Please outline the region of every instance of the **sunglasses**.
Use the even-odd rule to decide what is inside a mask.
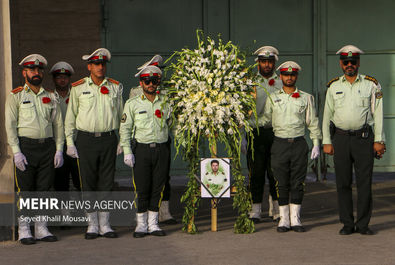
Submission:
[[[147,78],[140,80],[143,81],[145,85],[149,85],[151,83],[154,85],[158,85],[160,82],[159,78],[155,77],[151,78]]]
[[[356,65],[357,64],[357,60],[343,60],[342,62],[344,66],[347,66],[350,62],[352,65]]]
[[[288,76],[297,76],[297,73],[293,72],[289,73],[291,72],[282,72],[281,75]]]

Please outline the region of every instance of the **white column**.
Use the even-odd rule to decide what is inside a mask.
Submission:
[[[0,3],[0,114],[1,112],[0,119],[0,204],[12,204],[13,202],[14,181],[13,156],[12,152],[7,143],[7,140],[5,128],[5,119],[4,114],[6,98],[9,96],[12,89],[12,62],[11,47],[10,16],[9,0],[2,0]],[[12,214],[10,211],[4,214]]]

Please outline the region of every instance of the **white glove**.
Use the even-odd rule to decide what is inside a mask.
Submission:
[[[130,154],[124,154],[124,163],[128,166],[133,168],[135,163],[135,158],[133,154],[132,153]]]
[[[247,138],[243,137],[241,145],[241,152],[246,155],[247,153],[247,144],[248,144],[246,139]]]
[[[312,148],[311,155],[311,159],[313,160],[319,157],[320,153],[320,148],[319,146],[315,146]]]
[[[117,154],[116,152],[117,156],[121,154],[122,152],[123,154],[123,148],[119,145],[121,144],[118,144],[117,149]]]
[[[60,151],[56,151],[54,158],[54,167],[57,168],[62,167],[64,162],[63,156],[63,152]]]
[[[24,171],[26,170],[26,166],[25,165],[29,164],[28,163],[25,156],[20,152],[14,154],[14,161],[15,165],[19,170]]]
[[[79,158],[77,150],[75,146],[73,145],[69,146],[67,146],[67,149],[66,154],[73,158]]]

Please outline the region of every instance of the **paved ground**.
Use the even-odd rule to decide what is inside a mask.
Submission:
[[[233,234],[233,226],[235,213],[232,208],[230,199],[222,199],[219,208],[219,232],[210,232],[210,213],[208,200],[203,200],[196,222],[201,234],[189,235],[180,231],[181,225],[163,226],[169,235],[165,237],[147,237],[139,240],[132,237],[132,227],[116,227],[120,239],[107,239],[101,238],[91,241],[83,239],[84,228],[76,227],[66,231],[52,229],[61,241],[54,243],[40,243],[30,246],[24,246],[15,242],[0,243],[0,264],[160,264],[395,264],[395,181],[388,180],[389,176],[374,183],[374,209],[371,228],[378,233],[373,236],[363,236],[359,234],[340,236],[337,231],[342,227],[338,222],[335,187],[332,181],[319,183],[313,182],[306,183],[306,194],[302,210],[302,221],[307,229],[306,233],[289,232],[281,235],[275,231],[276,225],[267,218],[256,226],[256,232],[248,235]],[[181,220],[182,210],[178,202],[183,190],[183,186],[176,186],[173,190],[171,209],[177,219]]]

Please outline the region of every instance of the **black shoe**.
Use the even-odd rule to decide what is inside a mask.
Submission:
[[[296,232],[305,232],[305,228],[302,226],[291,226],[291,230],[295,231]]]
[[[161,230],[158,230],[151,232],[148,234],[155,236],[166,236],[166,235],[165,231]]]
[[[280,221],[280,217],[279,217],[275,219],[273,218],[272,217],[273,222],[279,222]]]
[[[95,239],[99,236],[98,235],[97,233],[85,233],[85,239],[89,240],[94,239]]]
[[[375,234],[371,229],[367,227],[367,228],[362,229],[356,228],[356,231],[354,232],[357,232],[363,235],[373,235]]]
[[[259,223],[262,221],[258,218],[249,218],[254,224]]]
[[[51,236],[47,236],[40,239],[37,239],[37,240],[45,242],[54,242],[58,241],[57,237],[53,235],[49,235]]]
[[[349,235],[353,233],[354,232],[354,228],[352,227],[350,227],[344,226],[339,232],[340,235]]]
[[[173,218],[159,222],[161,224],[172,225],[177,224],[177,221]]]
[[[290,229],[290,228],[283,226],[279,227],[277,227],[277,232],[281,232],[280,233],[284,232],[288,232]]]
[[[108,238],[117,238],[118,236],[116,232],[112,231],[111,231],[109,232],[108,232],[102,235],[103,237]]]
[[[36,244],[36,240],[32,237],[28,237],[30,238],[25,238],[18,240],[22,243],[21,244],[25,245],[29,245]]]
[[[148,234],[144,232],[134,232],[133,235],[133,237],[138,238],[142,238],[146,236]]]

